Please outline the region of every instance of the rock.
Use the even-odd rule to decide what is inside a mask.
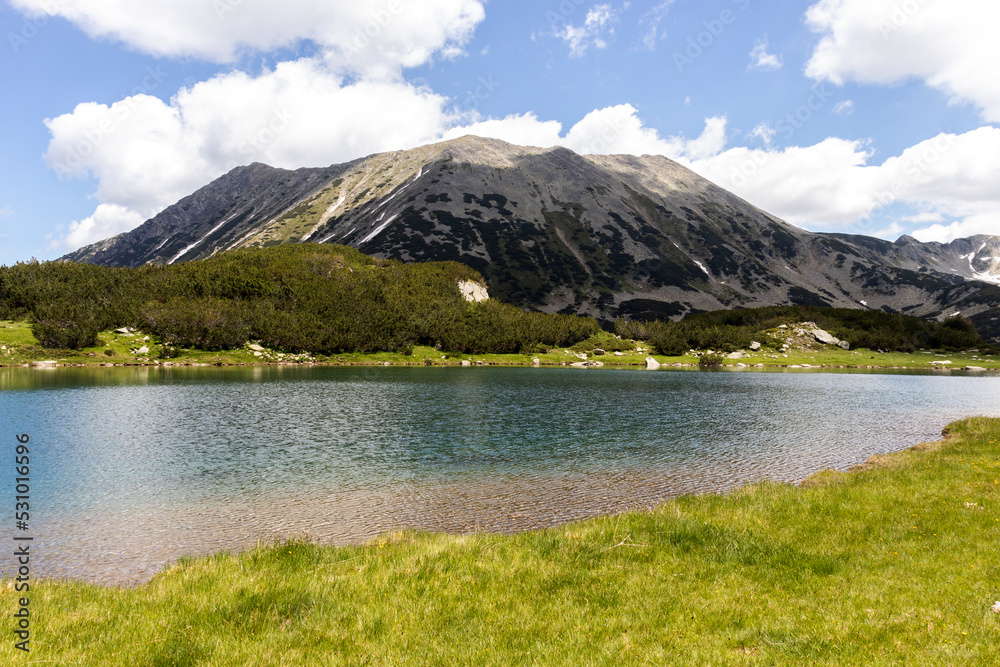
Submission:
[[[777,328],[781,330],[787,330],[789,326],[785,325],[779,325]]]
[[[842,349],[846,350],[850,350],[850,343],[846,341],[841,340],[838,344]]]
[[[747,366],[748,365],[741,363],[739,363],[735,366],[738,368],[746,368]]]
[[[978,372],[987,370],[986,368],[974,366],[966,366],[963,370],[970,371],[974,371]]]
[[[391,365],[391,363],[387,361],[385,363],[384,361],[382,365],[387,367]]]
[[[658,370],[662,365],[652,357],[646,357],[646,370]]]
[[[825,331],[820,329],[816,329],[811,332],[813,336],[819,343],[834,345],[839,345],[841,341],[837,338]]]
[[[140,355],[149,354],[150,350],[147,346],[143,346],[136,350],[135,349],[135,354]]]
[[[256,352],[262,352],[266,349],[264,347],[258,344],[250,344],[249,343],[248,348]]]
[[[614,352],[614,356],[619,357],[625,356],[624,355],[624,353],[622,352]]]
[[[580,361],[582,362],[575,362],[570,364],[570,366],[578,368],[586,368],[590,365],[589,363]]]
[[[469,302],[482,302],[490,299],[486,287],[478,283],[471,281],[458,281],[458,288],[465,300]]]
[[[535,357],[532,361],[532,362],[535,367],[539,367],[541,362],[540,363],[540,359],[536,358]]]
[[[595,348],[592,353],[596,356],[602,356],[606,354],[606,350],[599,348]]]
[[[472,362],[468,360],[462,360],[461,362],[461,366],[467,366],[465,367],[472,366]]]
[[[756,351],[760,350],[762,346],[761,343],[757,342],[758,341],[753,341],[750,346],[751,351]]]
[[[991,608],[992,613],[996,613],[1000,614],[1000,601],[996,601],[992,607]]]
[[[739,352],[734,352],[726,356],[727,359],[734,360],[742,359],[744,357],[743,353]]]
[[[587,355],[583,353],[582,353],[574,355],[578,358],[584,361],[588,359]]]
[[[949,365],[953,363],[953,362],[949,360],[944,360],[946,361],[935,361],[929,362],[929,364],[934,365]]]
[[[38,367],[53,367],[58,365],[58,362],[54,360],[46,360],[44,361],[39,361],[31,362],[29,366]]]
[[[260,357],[264,354],[263,353],[259,351],[256,351],[253,353],[255,357]]]
[[[114,333],[121,334],[128,334],[133,332],[127,327],[122,327],[120,328],[115,330]]]

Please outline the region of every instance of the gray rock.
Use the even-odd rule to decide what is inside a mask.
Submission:
[[[265,348],[258,344],[249,344],[248,346],[250,350],[252,350],[256,352],[262,352],[266,349]]]
[[[142,346],[135,351],[135,354],[140,355],[148,354],[151,350],[146,346]]]
[[[127,327],[122,327],[120,328],[115,330],[114,333],[121,334],[127,334],[131,333],[131,330]]]
[[[760,350],[762,346],[761,343],[757,342],[758,341],[753,341],[750,346],[751,351],[756,351]]]
[[[974,366],[966,366],[963,370],[970,371],[975,371],[977,372],[986,371],[986,368]]]
[[[740,352],[734,352],[728,355],[727,354],[727,359],[736,360],[743,359],[744,355]]]
[[[815,339],[820,343],[832,345],[838,345],[842,342],[837,338],[825,331],[820,329],[816,329],[812,331],[812,333]]]
[[[841,340],[838,344],[842,349],[846,350],[850,350],[850,342]]]
[[[661,364],[652,357],[646,357],[646,370],[657,370],[661,368]]]
[[[468,360],[462,360],[461,362],[461,366],[465,366],[467,367],[472,366],[472,362]]]
[[[599,348],[595,348],[592,353],[596,356],[602,356],[606,354],[606,350]]]

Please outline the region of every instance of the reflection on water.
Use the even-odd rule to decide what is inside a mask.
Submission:
[[[237,549],[260,540],[305,534],[333,544],[355,542],[394,529],[515,531],[650,505],[682,493],[717,490],[760,479],[797,480],[823,467],[845,468],[877,453],[896,450],[936,437],[945,423],[970,414],[1000,415],[1000,377],[927,374],[668,372],[510,368],[157,368],[28,370],[0,369],[0,422],[6,432],[32,435],[33,526],[40,575],[113,583],[145,581],[169,559],[221,549]]]

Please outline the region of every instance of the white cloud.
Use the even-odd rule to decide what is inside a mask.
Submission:
[[[533,113],[510,116],[503,119],[493,119],[453,128],[444,134],[444,138],[453,138],[467,134],[496,138],[516,144],[543,147],[564,146],[580,154],[646,154],[663,155],[685,163],[716,153],[725,147],[726,119],[722,117],[708,118],[702,134],[691,140],[678,136],[664,138],[655,129],[645,127],[635,107],[625,104],[592,111],[563,134],[563,125],[556,121],[541,121]]]
[[[842,115],[849,115],[853,113],[854,108],[854,104],[852,100],[845,100],[838,103],[833,109],[834,113]]]
[[[751,61],[747,69],[758,69],[768,71],[780,70],[783,65],[781,58],[774,54],[768,52],[768,42],[766,38],[758,41],[750,53]]]
[[[1000,210],[985,214],[972,216],[963,220],[948,225],[936,224],[913,231],[911,235],[921,241],[947,243],[956,239],[982,234],[1000,236]]]
[[[765,145],[769,145],[777,133],[777,131],[767,123],[760,123],[747,135],[751,138],[755,138],[761,140]]]
[[[657,43],[665,37],[665,32],[659,28],[661,24],[668,14],[670,8],[673,4],[675,0],[668,0],[662,2],[649,11],[640,18],[640,25],[644,26],[648,26],[642,40],[643,45],[646,49],[651,51],[655,50]]]
[[[953,221],[920,229],[912,234],[940,238],[951,233],[954,238],[971,233],[1000,234],[1000,157],[1000,128],[985,127],[959,135],[941,134],[909,148],[879,164],[869,164],[873,154],[865,142],[831,138],[810,147],[791,147],[781,150],[734,148],[694,162],[691,168],[761,208],[807,229],[836,229],[855,232],[868,231],[870,218],[884,214],[888,206],[903,205],[917,210],[916,215],[898,221],[916,223]],[[890,234],[896,230],[891,226],[881,231]]]
[[[613,25],[618,22],[621,10],[616,10],[607,4],[597,4],[588,10],[584,23],[579,27],[569,24],[556,31],[555,35],[564,41],[570,47],[570,57],[582,57],[590,47],[601,49],[607,48],[608,44],[605,37],[605,33],[614,34]]]
[[[117,40],[137,50],[158,56],[173,57],[192,57],[217,62],[232,62],[246,52],[268,52],[309,40],[320,46],[330,60],[329,65],[364,71],[416,66],[427,61],[435,52],[451,56],[459,51],[485,16],[482,0],[353,0],[349,2],[319,2],[308,0],[182,0],[10,0],[14,7],[32,15],[60,15],[80,27],[91,37]]]
[[[97,207],[93,215],[81,221],[75,221],[70,224],[69,232],[64,241],[54,239],[49,245],[49,250],[55,250],[62,246],[74,249],[86,245],[95,241],[109,238],[130,230],[141,224],[144,220],[143,216],[137,212],[115,204],[102,204]]]
[[[849,80],[865,83],[890,84],[916,78],[948,94],[953,101],[971,102],[980,108],[984,119],[993,122],[1000,121],[1000,77],[996,76],[995,65],[1000,59],[1000,40],[995,39],[996,26],[1000,24],[1000,4],[992,0],[952,0],[945,2],[926,0],[821,0],[807,10],[807,23],[815,31],[823,35],[805,69],[808,76],[841,84]]]

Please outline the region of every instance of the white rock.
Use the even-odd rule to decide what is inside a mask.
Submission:
[[[614,356],[620,357],[624,356],[624,353],[622,352],[614,352]]]
[[[646,357],[646,366],[647,370],[657,370],[661,368],[661,364],[652,357]]]
[[[461,366],[472,366],[472,362],[468,360],[462,360],[461,362]]]
[[[992,607],[991,608],[992,612],[1000,614],[1000,601],[996,601]]]
[[[533,365],[537,367],[540,366],[540,359],[536,358],[534,358],[533,361]]]
[[[742,359],[744,355],[740,352],[734,352],[728,355],[727,354],[727,359],[735,360]]]
[[[760,350],[762,346],[761,343],[757,342],[758,341],[753,341],[750,346],[751,351],[756,351]]]
[[[258,352],[262,352],[266,349],[265,348],[258,344],[249,344],[248,347],[252,350]]]
[[[135,351],[135,354],[140,355],[149,354],[150,350],[147,346],[143,346],[141,347]]]
[[[464,299],[469,302],[483,302],[490,298],[486,287],[478,283],[471,281],[458,281],[458,287]]]

